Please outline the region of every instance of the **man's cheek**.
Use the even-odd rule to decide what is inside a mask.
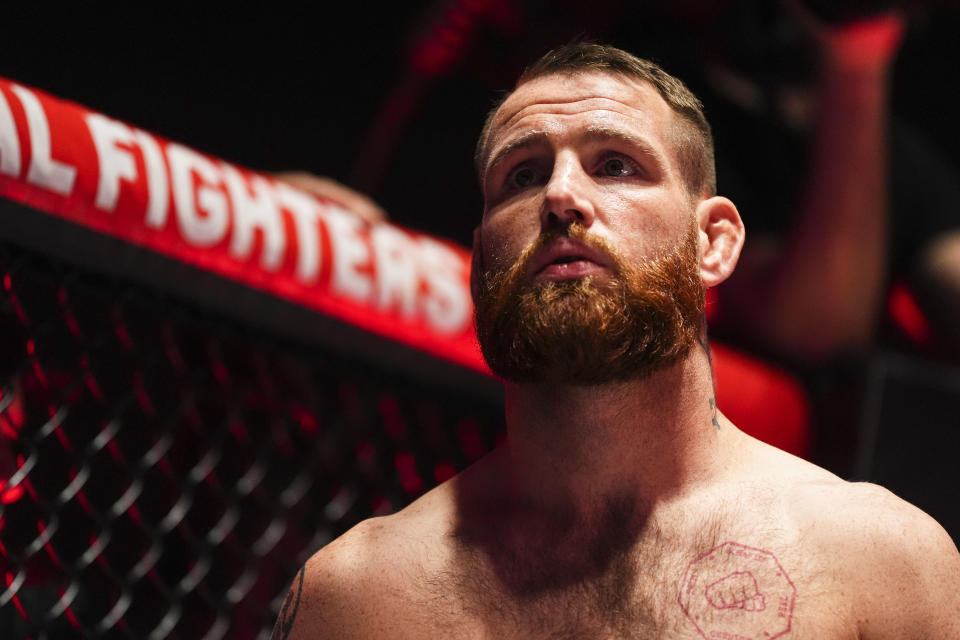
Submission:
[[[480,267],[488,273],[504,271],[516,262],[522,252],[522,247],[518,246],[515,240],[490,232],[482,234],[482,250],[479,255]]]

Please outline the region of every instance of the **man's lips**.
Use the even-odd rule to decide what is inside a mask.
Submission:
[[[568,238],[559,238],[537,254],[532,261],[529,272],[531,279],[559,279],[578,278],[605,270],[610,267],[609,260],[603,253],[576,240]]]

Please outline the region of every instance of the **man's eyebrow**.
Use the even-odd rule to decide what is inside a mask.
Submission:
[[[664,169],[665,160],[661,151],[657,150],[647,139],[620,128],[601,125],[590,125],[583,135],[583,139],[596,142],[619,141],[636,148],[645,156],[652,160],[656,165],[658,169]]]
[[[603,125],[590,125],[581,137],[584,141],[598,142],[619,141],[638,149],[640,153],[651,160],[659,170],[663,170],[665,162],[662,153],[655,148],[649,141],[642,137],[620,128]],[[516,151],[540,145],[546,143],[547,135],[545,131],[539,130],[531,130],[517,137],[506,144],[493,155],[484,170],[484,176]]]
[[[506,144],[494,154],[484,169],[484,175],[488,174],[494,168],[510,155],[519,150],[528,148],[546,143],[547,136],[546,132],[539,130],[531,130],[515,138]]]

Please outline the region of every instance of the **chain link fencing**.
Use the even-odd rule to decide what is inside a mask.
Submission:
[[[502,407],[486,399],[430,387],[370,364],[254,329],[217,313],[135,284],[78,269],[7,243],[0,248],[0,638],[267,638],[289,583],[309,555],[365,517],[393,512],[489,451],[502,435]]]

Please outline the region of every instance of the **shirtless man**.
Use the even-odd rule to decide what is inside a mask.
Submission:
[[[610,47],[577,43],[550,53],[531,67],[487,122],[478,147],[478,166],[486,202],[482,221],[475,235],[474,288],[479,338],[491,368],[506,380],[506,444],[395,515],[367,520],[318,552],[294,581],[273,637],[294,639],[599,638],[764,640],[885,639],[960,640],[960,555],[947,533],[928,516],[876,485],[847,483],[826,471],[748,437],[716,410],[703,323],[703,290],[726,279],[735,266],[745,234],[734,204],[715,194],[710,133],[697,101],[682,84],[652,64]]]

